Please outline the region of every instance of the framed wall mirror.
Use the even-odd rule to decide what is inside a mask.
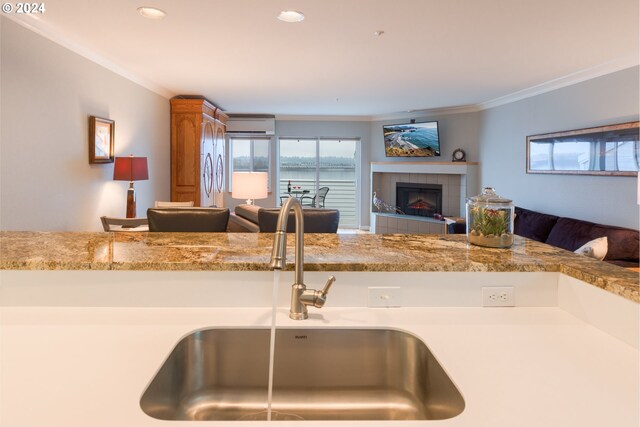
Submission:
[[[574,174],[599,175],[636,176],[640,168],[640,153],[639,122],[632,122],[584,129],[528,136],[526,140],[527,148],[527,173],[536,174]]]

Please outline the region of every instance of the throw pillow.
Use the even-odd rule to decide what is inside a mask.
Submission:
[[[580,254],[602,261],[605,257],[607,253],[608,249],[608,245],[607,236],[595,239],[588,242],[573,252]]]

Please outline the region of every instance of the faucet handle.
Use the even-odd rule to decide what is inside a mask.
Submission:
[[[325,296],[327,295],[329,290],[332,285],[336,280],[335,275],[334,277],[333,275],[329,277],[322,291],[321,292],[322,295]]]
[[[325,305],[326,301],[326,296],[330,287],[334,283],[336,279],[334,276],[330,276],[325,285],[323,290],[319,291],[310,289],[305,290],[300,294],[298,298],[301,303],[306,306],[311,305],[317,308],[321,308]]]

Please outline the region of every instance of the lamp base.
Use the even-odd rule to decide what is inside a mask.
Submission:
[[[134,186],[133,182],[131,180],[127,193],[126,217],[127,218],[136,218],[136,202]]]
[[[254,200],[252,199],[247,199],[246,202],[247,205],[254,205]]]

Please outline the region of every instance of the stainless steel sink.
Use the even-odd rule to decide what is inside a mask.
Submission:
[[[272,419],[311,420],[436,420],[454,417],[463,411],[465,404],[461,395],[424,343],[413,335],[395,330],[347,329],[278,329],[276,333]],[[165,420],[233,420],[266,419],[270,331],[266,329],[206,329],[193,332],[178,343],[155,376],[141,398],[140,405],[144,412],[154,418]]]

